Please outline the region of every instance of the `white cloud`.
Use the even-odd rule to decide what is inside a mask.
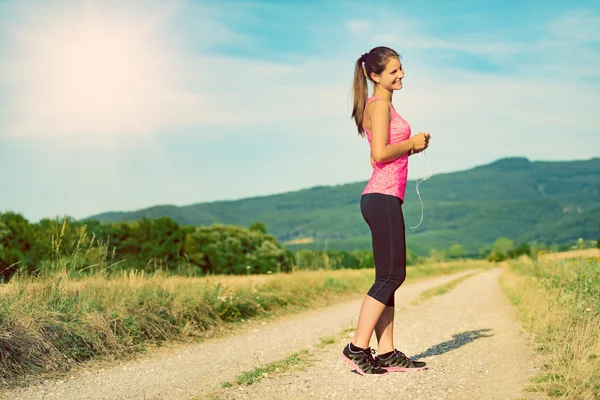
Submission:
[[[472,36],[453,42],[427,35],[415,28],[415,23],[397,18],[399,30],[397,34],[380,33],[365,20],[348,20],[343,23],[352,32],[369,30],[378,41],[400,44],[407,52],[424,50],[422,61],[417,64],[414,57],[405,61],[406,74],[404,90],[395,97],[397,105],[415,125],[413,129],[435,131],[461,142],[461,148],[472,152],[481,147],[483,138],[504,138],[498,144],[497,150],[510,152],[512,143],[521,143],[528,148],[537,147],[546,135],[560,136],[564,129],[591,131],[599,127],[589,111],[591,106],[599,108],[597,85],[587,85],[576,81],[576,76],[560,80],[531,77],[532,71],[570,62],[562,59],[519,65],[514,74],[504,76],[472,73],[432,62],[431,49],[442,49],[455,54],[467,53],[509,60],[517,55],[540,47],[536,43],[522,44],[500,41],[491,44]],[[215,55],[205,48],[198,54],[186,56],[183,52],[168,58],[167,79],[149,86],[139,112],[139,126],[131,125],[122,134],[138,131],[168,132],[181,127],[198,129],[199,133],[221,127],[238,129],[240,134],[254,134],[257,129],[281,132],[285,134],[331,135],[354,130],[350,116],[349,94],[355,54],[321,58],[317,62],[313,56],[295,64]],[[199,27],[207,36],[207,45],[240,40],[253,41],[213,21],[205,28]],[[31,133],[52,129],[47,119],[25,119],[27,108],[12,110]],[[20,68],[10,71],[9,77],[24,71]],[[222,32],[212,36],[207,31]]]
[[[537,42],[528,48],[530,58],[538,62],[529,64],[523,68],[533,72],[538,75],[557,76],[562,80],[577,80],[596,79],[600,78],[600,24],[600,13],[578,11],[567,13],[547,23],[543,28],[544,36]],[[532,71],[535,66],[537,71]]]
[[[197,65],[191,57],[185,55],[181,42],[165,29],[171,15],[179,10],[174,6],[180,3],[144,3],[142,7],[112,9],[110,4],[87,3],[83,9],[65,9],[38,3],[11,11],[18,15],[20,11],[24,17],[17,21],[4,21],[2,28],[5,34],[0,45],[6,49],[0,57],[0,86],[7,88],[2,93],[5,98],[0,98],[0,113],[4,126],[0,134],[17,137],[78,135],[93,136],[135,135],[152,133],[164,129],[209,123],[220,116],[205,111],[213,100],[204,95],[200,87],[190,87],[182,77],[199,72],[209,74],[213,81],[219,70],[190,70]],[[194,47],[202,51],[231,42],[251,45],[251,39],[238,34],[210,19],[210,13],[201,13],[187,22],[197,24],[194,31],[201,43],[194,42]]]
[[[545,31],[554,38],[559,38],[570,44],[600,44],[600,16],[597,12],[583,11],[573,11],[559,17],[546,24]]]
[[[600,51],[600,14],[590,10],[580,10],[565,13],[540,25],[523,27],[520,40],[516,40],[512,31],[474,32],[447,35],[431,34],[427,31],[427,25],[404,19],[397,15],[386,14],[381,16],[378,28],[371,31],[371,44],[381,44],[396,48],[402,54],[411,53],[416,56],[430,60],[443,59],[450,57],[458,58],[462,55],[477,56],[504,69],[517,70],[530,77],[529,72],[535,72],[539,77],[540,71],[557,71],[566,69],[573,74],[569,79],[580,80],[585,77],[600,77]],[[389,25],[394,27],[393,33],[388,30]]]
[[[372,43],[377,46],[381,45],[388,46],[392,46],[399,43],[398,35],[396,34],[377,34],[372,38],[371,43]]]
[[[430,38],[417,38],[414,40],[407,40],[399,42],[402,46],[412,48],[417,48],[425,50],[442,50],[468,54],[486,56],[491,59],[499,60],[508,56],[516,54],[523,49],[522,45],[518,43],[479,41],[445,41],[440,39]]]
[[[352,33],[355,34],[361,34],[367,32],[370,26],[370,24],[368,20],[360,19],[353,19],[351,20],[347,20],[345,23],[346,28]]]

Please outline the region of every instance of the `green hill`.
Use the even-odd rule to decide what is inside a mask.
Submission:
[[[424,255],[432,248],[443,249],[455,243],[461,243],[468,251],[473,252],[503,236],[518,240],[564,243],[582,237],[593,241],[600,236],[600,158],[580,161],[530,161],[524,158],[506,158],[468,170],[436,175],[421,184],[419,188],[425,207],[423,223],[415,230],[407,229],[407,245],[412,250]],[[219,223],[248,226],[255,221],[263,222],[269,232],[292,249],[305,248],[354,249],[370,249],[370,232],[360,213],[359,200],[366,181],[333,186],[319,186],[297,191],[238,200],[203,203],[179,207],[170,205],[158,206],[132,212],[108,212],[86,218],[104,222],[133,221],[144,217],[153,218],[167,216],[183,225],[205,225]],[[415,189],[415,182],[410,180],[403,209],[407,227],[417,225],[421,215],[421,207]]]

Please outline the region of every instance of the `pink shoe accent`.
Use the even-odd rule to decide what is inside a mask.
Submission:
[[[386,370],[389,372],[405,372],[422,370],[426,370],[429,368],[426,366],[418,368],[393,367],[381,367],[381,368]]]
[[[340,358],[347,364],[352,368],[356,370],[360,375],[365,376],[368,374],[364,373],[360,367],[350,359],[342,353],[340,354]],[[387,372],[382,374],[376,374],[379,375],[386,375],[389,373]]]

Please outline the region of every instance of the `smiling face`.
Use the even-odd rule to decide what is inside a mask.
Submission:
[[[402,89],[402,80],[404,76],[404,72],[401,61],[397,58],[393,57],[388,61],[384,70],[379,74],[372,73],[371,76],[374,82],[378,82],[378,85],[385,89],[390,91]]]

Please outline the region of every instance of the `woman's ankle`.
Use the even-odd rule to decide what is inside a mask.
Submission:
[[[361,347],[356,345],[352,342],[350,342],[350,350],[354,352],[357,352],[362,351],[366,349],[366,347]]]

